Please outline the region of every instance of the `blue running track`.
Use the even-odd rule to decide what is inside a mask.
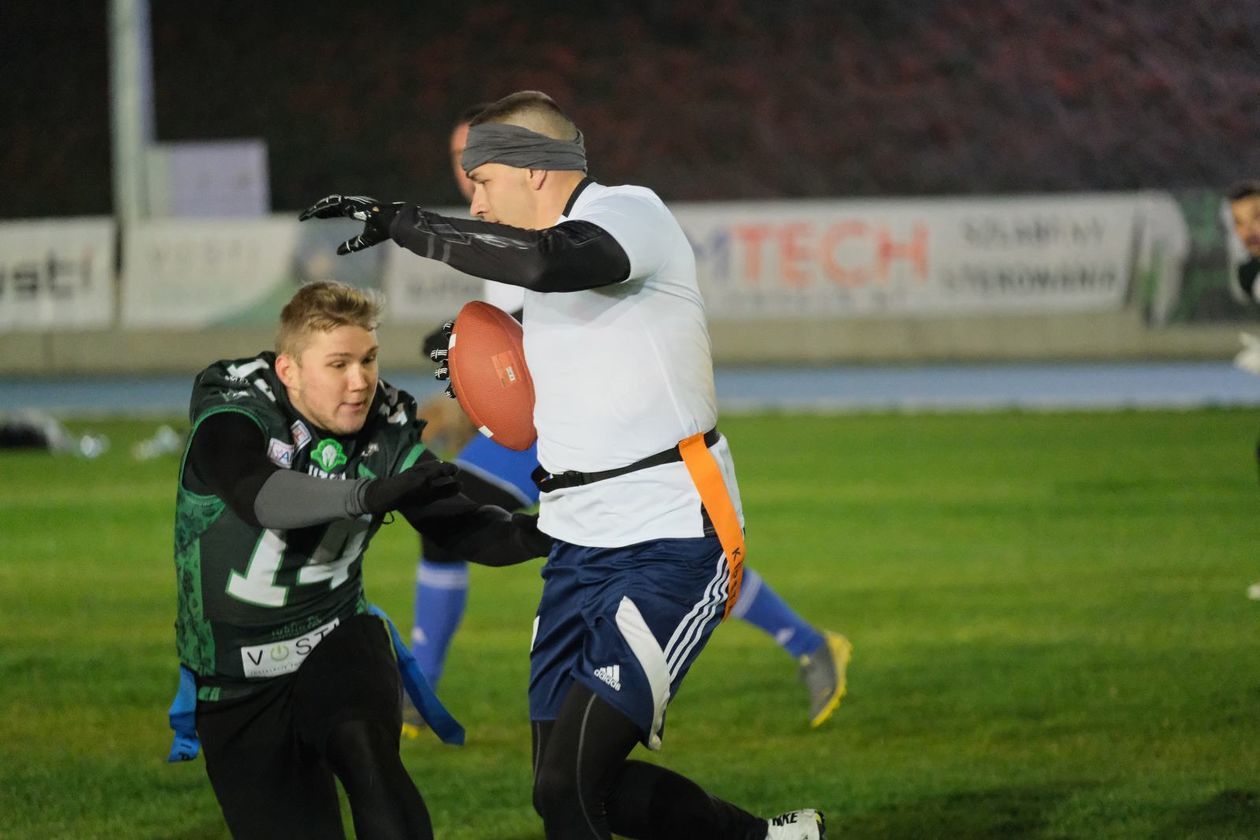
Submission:
[[[718,368],[717,391],[722,410],[727,413],[769,410],[815,412],[896,411],[982,411],[1015,408],[1030,410],[1108,410],[1120,408],[1182,408],[1260,405],[1260,378],[1240,371],[1227,362],[1136,362],[1132,363],[887,366]],[[180,415],[185,411],[192,377],[164,376],[156,377],[0,378],[0,412],[33,409],[64,417],[121,414],[144,415]],[[386,378],[421,398],[437,392],[440,386],[425,374],[413,372]]]

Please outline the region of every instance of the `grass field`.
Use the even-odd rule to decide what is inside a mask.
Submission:
[[[829,725],[810,732],[794,664],[760,632],[735,622],[718,631],[672,708],[662,761],[760,814],[811,805],[825,808],[834,837],[885,838],[1260,837],[1260,606],[1243,593],[1260,574],[1260,499],[1252,453],[1260,423],[1251,411],[1190,412],[729,418],[721,425],[734,444],[748,520],[751,564],[809,618],[850,635],[856,647],[849,696]],[[171,532],[175,459],[132,462],[127,447],[157,423],[92,423],[114,439],[113,451],[93,462],[35,454],[0,453],[0,838],[215,838],[227,836],[200,762],[167,766],[165,712],[175,685]],[[538,589],[537,564],[505,570],[474,569],[469,611],[452,653],[442,693],[469,730],[468,746],[455,750],[428,738],[403,743],[403,757],[430,805],[439,838],[541,838],[529,802],[528,735],[524,696],[529,630]],[[410,611],[415,539],[403,522],[384,529],[368,554],[368,593],[405,625]]]

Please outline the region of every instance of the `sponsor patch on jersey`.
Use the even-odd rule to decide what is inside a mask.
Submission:
[[[274,464],[280,467],[287,468],[291,466],[295,450],[294,445],[287,444],[280,440],[271,437],[268,447],[268,459]]]
[[[335,617],[332,621],[298,637],[255,646],[243,646],[241,652],[245,678],[268,678],[296,671],[304,660],[318,644],[325,637],[340,623]]]
[[[323,439],[316,444],[311,453],[311,458],[314,464],[318,465],[324,471],[329,472],[347,463],[347,458],[340,442],[334,439]]]
[[[312,440],[312,435],[305,425],[300,421],[294,421],[290,428],[296,451],[302,450]]]

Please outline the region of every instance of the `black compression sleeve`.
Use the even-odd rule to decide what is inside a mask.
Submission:
[[[491,505],[510,511],[514,511],[528,504],[498,485],[491,482],[470,471],[461,471],[459,478],[462,494],[480,505]],[[442,563],[463,562],[459,556],[454,554],[433,538],[422,534],[422,555],[427,562]]]
[[[252,525],[260,526],[254,510],[254,503],[263,484],[278,468],[265,457],[266,441],[261,428],[245,415],[233,411],[215,414],[203,421],[195,431],[187,458],[188,482],[193,490],[207,490],[224,501],[239,518]]]
[[[501,507],[482,504],[461,493],[428,504],[399,506],[398,510],[427,542],[431,541],[457,558],[482,565],[501,566],[516,564],[537,556],[537,552],[523,544],[519,529],[513,524],[512,515]],[[437,459],[427,449],[420,459]]]
[[[409,205],[398,212],[390,227],[391,237],[400,245],[423,257],[441,261],[467,274],[540,292],[571,292],[619,283],[629,278],[630,264],[625,251],[608,232],[590,222],[570,220],[543,230],[533,231],[495,223],[446,217]]]

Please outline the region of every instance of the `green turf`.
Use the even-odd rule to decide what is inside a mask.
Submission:
[[[794,664],[764,635],[736,621],[719,630],[673,705],[661,760],[756,813],[822,806],[837,837],[883,838],[1260,837],[1260,604],[1245,599],[1245,587],[1260,576],[1260,501],[1252,452],[1260,424],[1253,412],[1221,410],[1200,412],[728,418],[721,425],[734,444],[748,519],[750,563],[807,616],[850,635],[856,645],[849,697],[829,725],[811,733]],[[115,441],[110,454],[92,462],[34,454],[0,453],[0,837],[226,837],[201,762],[167,766],[165,711],[175,684],[171,537],[175,458],[136,463],[127,446],[156,423],[94,423]],[[529,801],[528,734],[524,694],[537,565],[504,570],[474,569],[469,611],[454,647],[442,693],[470,731],[465,749],[445,748],[431,738],[403,743],[404,760],[426,796],[440,838],[541,838]],[[368,594],[404,622],[409,614],[416,540],[402,523],[384,529],[369,555]]]

